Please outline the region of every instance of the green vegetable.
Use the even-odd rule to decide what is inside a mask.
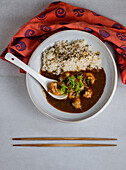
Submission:
[[[74,88],[75,84],[75,78],[76,80],[75,76],[71,75],[73,76],[68,77],[68,81],[67,84],[69,88]]]
[[[81,79],[80,81],[79,79],[80,87],[83,87],[84,85]]]
[[[71,75],[73,76],[68,77],[68,82],[74,82],[76,78],[74,77],[76,76]]]
[[[87,84],[89,84],[90,83],[90,79],[86,79]]]
[[[78,94],[78,96],[81,91],[82,87],[84,87],[84,82],[83,84],[84,79],[83,81],[83,75],[82,74],[78,74],[76,77],[73,75],[66,78],[62,80],[63,79],[60,79],[59,86],[60,91],[63,95],[64,93],[67,94],[71,91],[72,91]]]
[[[65,93],[68,88],[65,84],[62,84],[60,90],[61,93]]]
[[[72,90],[69,90],[67,89],[65,93],[66,94],[67,94]]]
[[[77,74],[77,78],[80,80],[83,80],[83,76],[80,74],[78,76]]]
[[[78,93],[80,93],[81,89],[80,88],[80,84],[77,82],[76,82],[74,87],[74,91]]]

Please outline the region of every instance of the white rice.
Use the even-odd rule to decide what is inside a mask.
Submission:
[[[42,53],[42,65],[41,70],[44,71],[58,75],[63,72],[72,71],[76,71],[97,69],[101,69],[102,67],[101,60],[98,54],[93,52],[90,50],[90,46],[88,44],[87,45],[85,40],[77,40],[69,42],[67,41],[61,40],[63,41],[57,41],[53,46],[46,50]]]

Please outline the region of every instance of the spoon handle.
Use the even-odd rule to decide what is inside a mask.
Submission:
[[[35,71],[30,67],[24,63],[12,54],[11,53],[7,53],[5,56],[5,59],[8,61],[21,68],[28,73],[34,78],[43,86],[46,91],[48,91],[48,87],[47,89],[49,83],[53,81],[53,80],[47,78],[41,75]],[[49,92],[50,95],[55,98],[60,100],[62,99],[64,99],[68,96],[66,95],[62,95],[56,96]]]
[[[28,73],[33,77],[39,82],[43,85],[44,81],[46,81],[46,78],[41,75],[35,71],[30,67],[24,63],[12,54],[11,53],[7,53],[5,56],[5,59],[12,63],[21,68]],[[44,88],[46,88],[45,86]]]

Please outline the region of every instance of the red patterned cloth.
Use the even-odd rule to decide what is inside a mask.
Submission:
[[[49,5],[45,10],[22,26],[12,39],[10,43],[1,55],[0,58],[4,59],[4,57],[7,52],[11,52],[15,55],[25,63],[28,63],[30,57],[32,53],[39,44],[45,39],[51,35],[59,31],[67,29],[72,29],[86,31],[93,34],[102,40],[102,41],[107,42],[115,49],[118,55],[118,62],[120,70],[122,81],[125,85],[126,83],[126,27],[117,22],[102,16],[94,12],[84,8],[76,7],[66,3],[58,1],[59,2],[54,2]]]

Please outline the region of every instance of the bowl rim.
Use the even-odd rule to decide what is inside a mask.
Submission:
[[[50,118],[51,118],[58,121],[68,123],[74,123],[82,121],[87,121],[93,118],[98,115],[108,106],[112,99],[115,93],[117,85],[117,68],[116,63],[112,54],[109,49],[99,38],[92,34],[84,31],[78,30],[64,30],[53,34],[47,38],[41,43],[39,45],[41,44],[48,39],[54,35],[61,33],[59,32],[63,32],[74,31],[83,32],[87,34],[89,34],[93,36],[99,40],[109,53],[111,57],[113,65],[115,75],[114,78],[114,85],[111,93],[109,98],[99,111],[98,111],[93,115],[90,116],[86,118],[82,118],[78,120],[65,120],[59,119],[54,116],[51,115],[40,107],[35,100],[32,94],[30,87],[29,78],[30,76],[27,72],[26,75],[26,85],[28,93],[30,97],[30,98],[35,106],[36,106],[39,111]],[[38,46],[34,51],[32,54],[28,63],[28,65],[30,65],[32,61],[32,59],[37,50]]]

